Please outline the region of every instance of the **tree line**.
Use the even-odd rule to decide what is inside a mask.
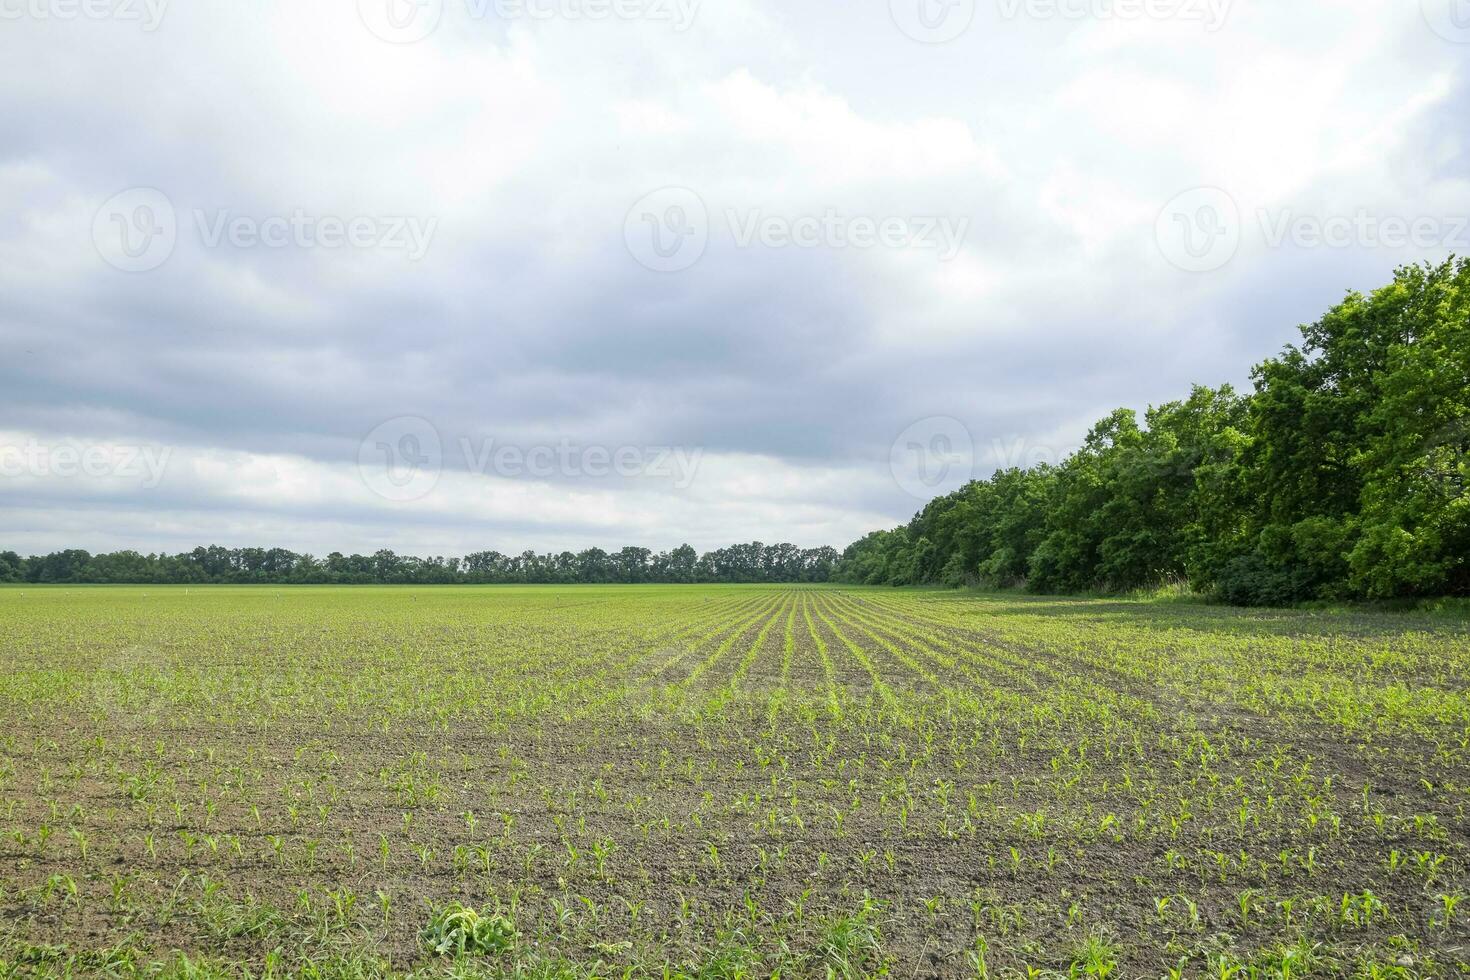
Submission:
[[[1196,386],[1187,398],[1147,409],[1142,419],[1122,408],[1095,424],[1080,449],[1056,465],[1005,469],[932,501],[903,526],[870,534],[846,548],[833,578],[852,583],[1023,586],[1038,593],[1122,592],[1175,580],[1238,605],[1285,604],[1314,599],[1415,597],[1470,594],[1470,260],[1452,259],[1442,264],[1400,268],[1392,283],[1365,296],[1354,292],[1302,331],[1302,339],[1252,369],[1253,393]]]
[[[1056,465],[1005,469],[932,501],[902,527],[870,533],[843,551],[754,542],[698,554],[688,545],[656,554],[641,546],[554,554],[478,552],[460,558],[330,554],[323,559],[282,549],[203,547],[175,555],[69,550],[28,558],[0,551],[0,582],[193,583],[557,583],[816,582],[1021,586],[1039,593],[1122,592],[1174,581],[1239,605],[1286,604],[1314,599],[1470,595],[1470,259],[1452,259],[1442,264],[1401,267],[1392,283],[1365,296],[1354,292],[1302,331],[1302,340],[1253,368],[1253,393],[1196,386],[1185,399],[1136,412],[1120,408],[1094,425],[1080,449]]]
[[[529,550],[515,556],[487,550],[460,557],[412,557],[382,549],[370,555],[332,553],[322,558],[281,548],[231,548],[208,546],[177,554],[142,554],[132,550],[98,554],[73,549],[25,558],[12,551],[0,552],[0,582],[57,583],[215,584],[572,584],[826,582],[840,557],[833,547],[802,549],[794,545],[751,542],[699,554],[687,544],[663,553],[630,546],[611,553],[595,547],[574,553],[540,554]]]

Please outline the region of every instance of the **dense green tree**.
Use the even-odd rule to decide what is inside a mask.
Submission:
[[[1470,261],[1399,269],[1392,284],[1367,296],[1352,293],[1317,322],[1302,328],[1302,341],[1255,367],[1253,394],[1196,386],[1187,399],[1147,409],[1140,425],[1134,411],[1119,408],[1093,427],[1082,447],[1058,466],[1006,470],[927,503],[906,526],[872,533],[847,548],[834,575],[844,581],[880,584],[1025,584],[1034,591],[1125,590],[1173,579],[1239,603],[1281,603],[1321,597],[1377,597],[1470,594],[1470,289]]]
[[[1353,292],[1315,323],[1303,328],[1303,341],[1257,368],[1247,479],[1253,498],[1254,551],[1234,568],[1258,568],[1270,600],[1341,596],[1412,596],[1464,590],[1467,520],[1464,481],[1470,346],[1466,324],[1470,263],[1463,261],[1400,269],[1393,283],[1366,296]],[[1250,601],[1248,589],[1235,598]]]
[[[1470,591],[1470,262],[1454,267],[1406,270],[1393,285],[1375,293],[1365,304],[1398,326],[1374,378],[1375,401],[1363,421],[1364,445],[1351,461],[1361,485],[1355,540],[1348,556],[1350,590],[1377,597]]]

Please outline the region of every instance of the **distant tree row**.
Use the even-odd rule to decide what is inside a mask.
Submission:
[[[802,549],[793,545],[752,543],[723,548],[700,555],[688,544],[657,554],[644,547],[626,547],[611,553],[595,547],[577,553],[541,554],[529,551],[513,556],[487,550],[459,557],[412,557],[381,550],[369,556],[333,553],[321,558],[284,549],[201,547],[179,554],[142,554],[130,550],[95,555],[83,550],[66,550],[24,559],[13,552],[0,552],[0,582],[190,584],[222,583],[306,584],[679,583],[706,582],[751,583],[828,582],[839,555],[833,547]]]
[[[847,548],[833,578],[853,583],[1024,585],[1035,592],[1125,591],[1174,579],[1237,604],[1282,604],[1318,598],[1382,598],[1470,594],[1470,260],[1399,269],[1392,284],[1367,295],[1351,294],[1316,323],[1302,328],[1303,340],[1253,369],[1254,393],[1196,387],[1187,399],[1148,409],[1141,423],[1128,408],[1115,411],[1092,428],[1081,449],[1056,466],[1004,470],[932,501],[905,526],[870,534]]]

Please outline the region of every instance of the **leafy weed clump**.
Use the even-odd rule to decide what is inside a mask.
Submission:
[[[493,955],[503,953],[512,947],[516,934],[514,923],[508,917],[487,910],[478,911],[456,902],[451,903],[433,911],[429,922],[421,934],[425,946],[434,953],[442,956]]]

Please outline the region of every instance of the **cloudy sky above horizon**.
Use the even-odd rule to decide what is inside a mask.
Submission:
[[[1349,291],[1381,286],[1396,266],[1470,252],[1470,3],[1465,0],[810,0],[331,0],[318,4],[224,4],[155,0],[0,0],[0,549],[182,550],[204,543],[426,554],[771,541],[837,545],[906,519],[929,497],[996,468],[1062,457],[1106,411],[1180,398],[1192,383],[1248,385],[1249,369]]]

